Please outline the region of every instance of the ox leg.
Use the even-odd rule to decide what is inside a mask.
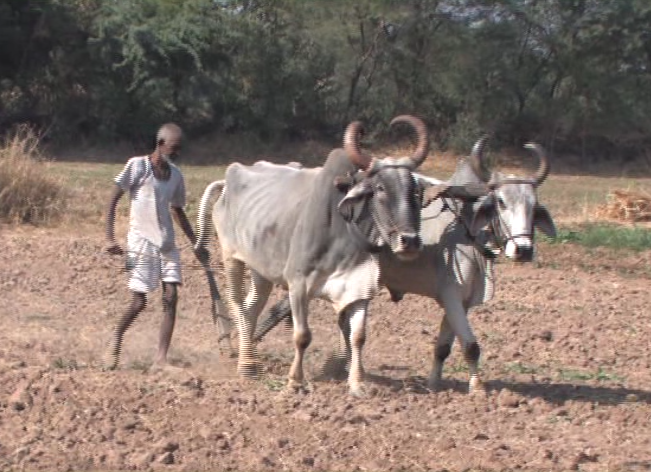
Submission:
[[[304,284],[301,283],[296,286],[290,286],[290,300],[294,330],[293,336],[295,348],[295,356],[289,372],[287,388],[291,391],[296,391],[304,387],[304,373],[303,364],[305,351],[311,342],[312,337],[307,320],[309,300]]]
[[[251,351],[254,357],[253,364],[258,365],[260,364],[256,345],[253,339],[257,324],[257,320],[265,305],[274,285],[255,271],[251,269],[250,286],[245,302],[243,311],[246,319],[246,323],[242,328],[247,330],[246,338],[251,344]]]
[[[367,312],[369,300],[359,300],[350,305],[347,310],[350,314],[350,327],[351,365],[348,379],[349,383],[350,393],[355,396],[365,396],[363,384],[364,371],[362,359],[362,352],[366,339],[366,332]]]
[[[435,391],[440,389],[444,364],[451,351],[455,336],[446,316],[444,316],[440,323],[439,334],[434,351],[434,355],[433,366],[428,381],[428,388]]]
[[[227,288],[226,293],[226,302],[230,313],[231,319],[235,320],[239,338],[239,353],[237,369],[239,375],[245,378],[253,378],[257,377],[259,364],[255,362],[257,357],[254,354],[250,325],[245,308],[244,291],[244,271],[245,267],[243,262],[229,257],[224,257],[225,276]]]
[[[338,317],[339,331],[339,337],[337,350],[328,357],[322,369],[324,377],[343,381],[346,377],[346,365],[351,359],[350,326],[350,311],[346,309],[340,312]]]
[[[464,356],[469,368],[469,393],[473,394],[486,392],[478,374],[478,365],[480,354],[480,348],[470,326],[467,315],[467,311],[461,302],[455,298],[444,302],[445,310],[445,316],[456,336],[460,340]]]
[[[464,350],[464,356],[469,367],[469,393],[473,394],[477,393],[478,394],[485,393],[485,388],[478,374],[478,364],[480,356],[480,348],[478,343],[475,340],[467,345]]]

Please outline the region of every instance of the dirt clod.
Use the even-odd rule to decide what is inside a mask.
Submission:
[[[173,464],[174,464],[175,460],[174,454],[171,452],[166,452],[164,453],[158,457],[157,462],[168,465]]]
[[[150,464],[154,461],[155,457],[154,453],[149,452],[145,452],[140,455],[141,456],[136,457],[134,461],[134,465],[142,467],[146,466]]]
[[[502,407],[514,408],[519,406],[522,400],[520,396],[506,389],[502,389],[497,396],[497,400],[498,404]]]
[[[553,337],[553,332],[550,330],[543,330],[538,334],[538,338],[542,339],[540,340],[548,341],[548,342],[553,340],[554,336]]]
[[[155,452],[158,454],[162,454],[166,452],[176,452],[179,448],[179,443],[165,439],[161,439],[155,446]]]

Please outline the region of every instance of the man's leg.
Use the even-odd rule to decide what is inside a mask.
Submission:
[[[115,327],[104,365],[104,370],[112,370],[118,367],[124,334],[137,318],[140,313],[146,308],[147,294],[154,290],[160,279],[160,262],[155,248],[148,241],[133,234],[128,234],[127,246],[129,253],[129,265],[130,270],[128,284],[128,288],[132,295],[132,299],[129,307]]]
[[[162,300],[163,304],[163,317],[160,329],[158,351],[154,365],[161,366],[168,365],[167,356],[175,326],[178,296],[178,288],[182,283],[180,252],[175,248],[168,252],[160,254],[162,288],[163,290]]]
[[[138,316],[144,309],[146,305],[146,294],[142,292],[132,292],[132,299],[129,307],[123,315],[114,329],[104,364],[104,370],[113,370],[117,368],[121,352],[123,338],[126,331],[131,326]]]
[[[163,318],[160,329],[158,353],[156,359],[155,364],[159,365],[163,365],[167,364],[167,354],[170,346],[176,319],[176,309],[178,297],[178,283],[174,282],[163,282]]]

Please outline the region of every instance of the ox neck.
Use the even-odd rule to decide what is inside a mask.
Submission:
[[[370,253],[375,254],[379,253],[382,249],[382,247],[370,241],[373,232],[372,230],[370,235],[366,235],[358,225],[354,223],[347,222],[346,225],[349,231],[355,238],[358,242],[363,250]]]
[[[479,199],[476,203],[461,201],[451,198],[442,198],[443,211],[447,209],[455,216],[455,220],[463,227],[467,237],[476,247],[483,257],[492,260],[496,259],[497,254],[477,240],[477,236],[474,236],[470,230],[470,223],[475,210],[474,205],[480,205],[483,199]],[[494,225],[495,223],[494,218],[489,225],[489,229],[490,233],[495,240],[499,249],[504,251],[504,246],[496,233]]]

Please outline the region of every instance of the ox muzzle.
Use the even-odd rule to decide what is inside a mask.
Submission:
[[[423,248],[422,241],[418,234],[410,233],[399,233],[395,239],[395,243],[392,245],[392,249],[395,255],[401,260],[408,261],[416,259]]]
[[[532,238],[530,235],[519,235],[510,237],[506,242],[505,249],[505,256],[517,262],[530,262],[533,260],[534,250]]]

